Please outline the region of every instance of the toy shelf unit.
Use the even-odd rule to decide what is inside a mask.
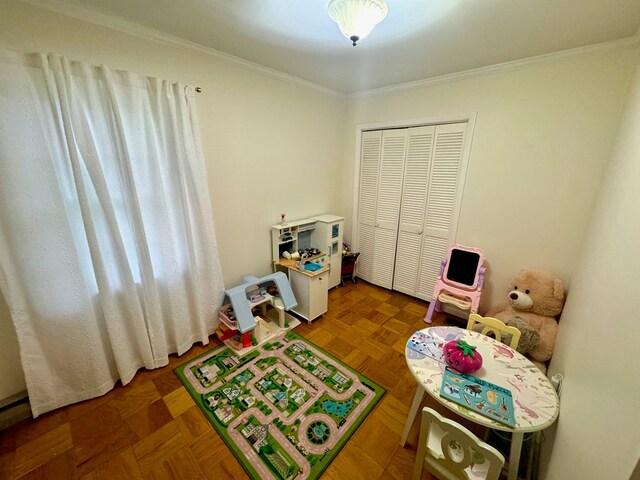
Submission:
[[[311,241],[314,246],[327,253],[327,259],[328,265],[332,267],[329,273],[325,288],[330,289],[337,286],[341,283],[341,272],[344,220],[344,218],[336,215],[325,214],[311,217],[311,220],[316,221],[316,225],[311,235]]]
[[[253,276],[245,277],[243,283],[226,291],[222,306],[219,311],[219,317],[220,323],[215,332],[216,336],[240,356],[250,352],[260,345],[285,331],[297,326],[301,323],[286,311],[297,307],[296,300],[286,275],[280,271],[260,278]]]

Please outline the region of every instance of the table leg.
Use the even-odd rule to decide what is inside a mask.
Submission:
[[[417,385],[417,389],[408,416],[403,433],[401,439],[400,445],[404,447],[409,433],[416,416],[418,410],[420,406],[425,393],[425,390],[419,385]]]
[[[512,434],[510,452],[509,463],[508,480],[517,480],[518,476],[518,472],[519,464],[524,433],[519,433],[513,432]]]

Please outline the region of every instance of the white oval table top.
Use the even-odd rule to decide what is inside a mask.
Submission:
[[[439,402],[451,410],[477,423],[497,430],[517,432],[530,432],[544,429],[553,423],[558,416],[559,400],[555,390],[544,374],[529,360],[508,346],[485,335],[456,327],[430,327],[421,331],[442,340],[443,344],[451,340],[461,339],[472,345],[476,346],[483,359],[483,367],[472,375],[510,390],[513,399],[516,427],[511,428],[443,397],[439,394],[444,370],[446,365],[406,347],[405,351],[406,361],[413,376],[426,391]]]

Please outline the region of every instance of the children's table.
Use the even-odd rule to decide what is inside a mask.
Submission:
[[[555,390],[549,380],[530,360],[501,342],[482,334],[456,327],[430,327],[420,331],[440,340],[443,344],[451,340],[461,339],[472,345],[476,346],[483,359],[483,367],[472,375],[510,390],[512,394],[515,420],[515,426],[512,428],[440,396],[441,382],[447,365],[407,347],[405,353],[407,364],[418,385],[401,440],[403,447],[419,408],[425,392],[452,411],[474,422],[493,429],[512,433],[509,461],[508,480],[516,480],[524,433],[542,430],[551,425],[557,418],[559,409],[559,399]]]

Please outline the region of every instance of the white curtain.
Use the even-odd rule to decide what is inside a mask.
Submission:
[[[140,368],[153,369],[167,364],[170,352],[184,353],[197,340],[206,344],[217,323],[215,314],[224,293],[192,90],[179,84],[72,61],[56,55],[26,54],[0,51],[0,287],[8,303],[19,340],[22,363],[34,416],[61,406],[100,395],[111,389],[118,378],[126,385]]]

